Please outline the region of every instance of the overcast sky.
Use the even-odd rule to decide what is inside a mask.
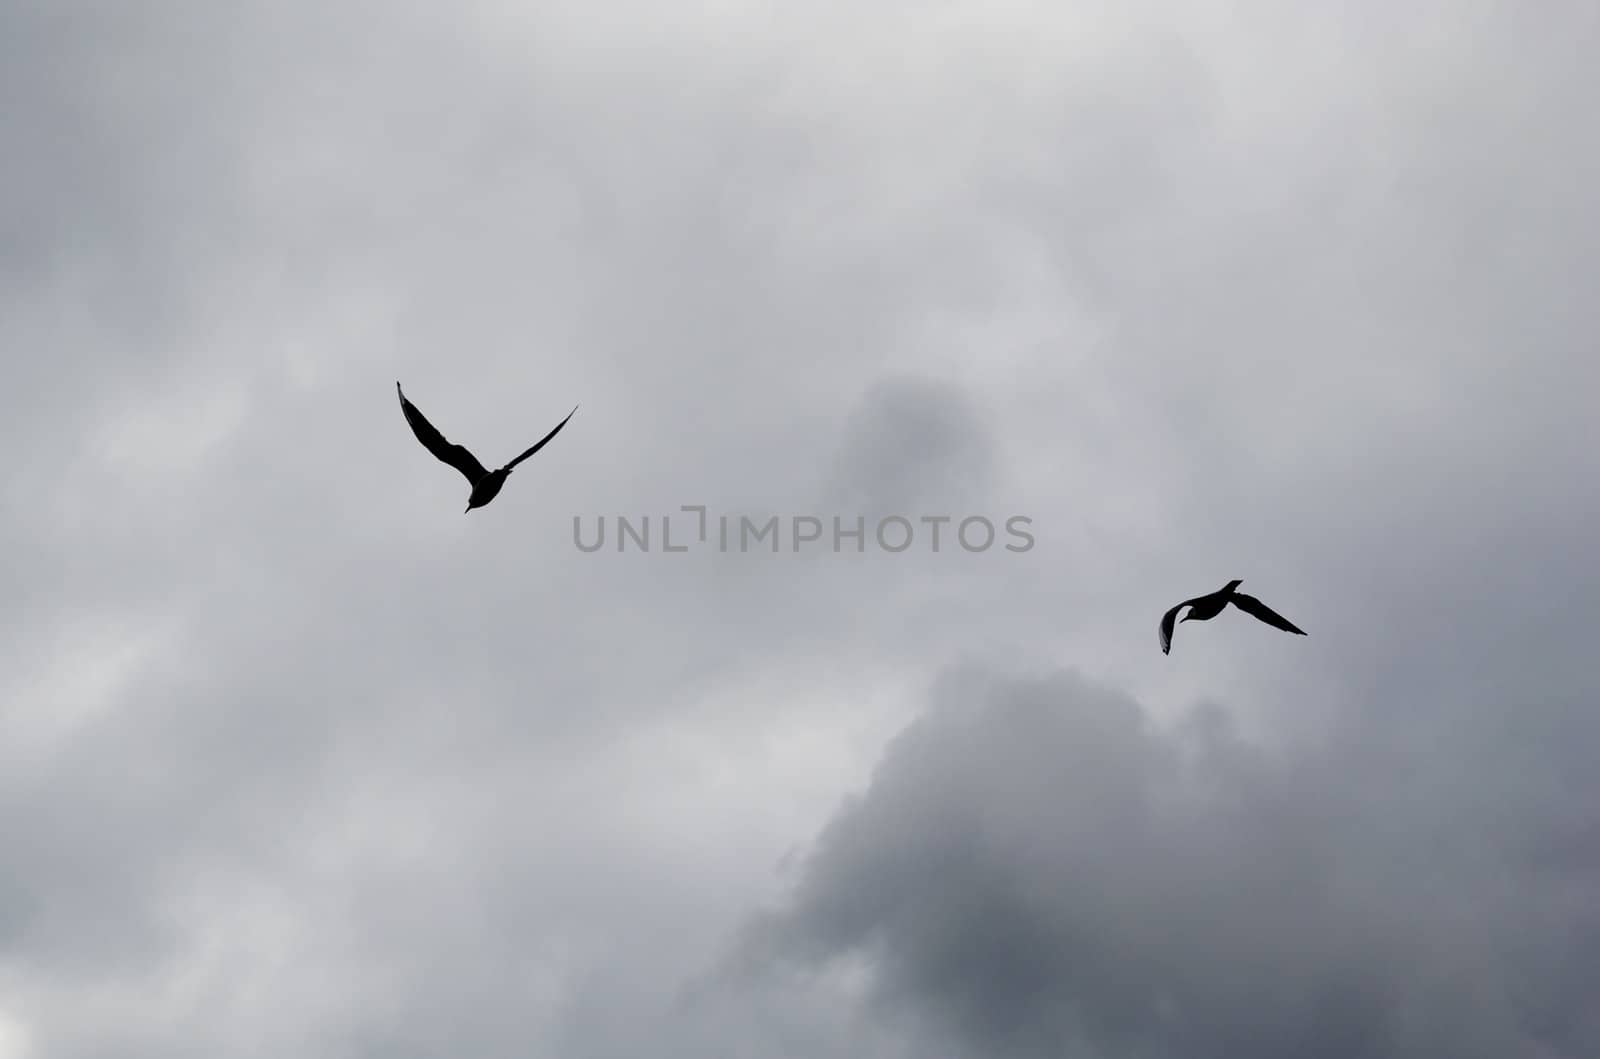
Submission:
[[[851,1059],[1584,1059],[1600,1053],[1600,688],[1586,614],[1600,588],[1596,451],[1600,9],[1589,3],[949,2],[661,4],[0,0],[0,439],[8,453],[0,534],[0,1059],[356,1057]],[[489,507],[464,515],[468,485],[411,438],[394,382],[447,434],[496,467],[582,407]],[[1157,645],[1161,612],[1234,578],[1310,633],[1292,638],[1232,611]],[[780,518],[779,552],[715,547],[718,517]],[[693,542],[688,504],[707,508],[711,543],[663,553],[660,519]],[[653,522],[650,551],[616,552],[616,516]],[[957,522],[981,515],[999,532],[981,553],[951,543]],[[910,548],[884,551],[872,527],[895,514],[915,524]],[[793,517],[818,518],[823,542],[792,549]],[[572,536],[605,515],[610,539],[590,554]],[[1025,517],[1032,548],[1006,550],[1011,517]],[[868,535],[833,551],[833,518]]]

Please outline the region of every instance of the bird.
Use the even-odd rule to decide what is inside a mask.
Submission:
[[[1234,590],[1243,582],[1237,579],[1229,581],[1222,589],[1209,594],[1184,601],[1174,606],[1165,613],[1160,624],[1160,643],[1163,654],[1169,653],[1177,615],[1186,606],[1191,609],[1181,620],[1208,620],[1220,614],[1229,603],[1248,614],[1276,628],[1298,635],[1308,635],[1302,630],[1254,597]]]
[[[486,469],[472,453],[462,445],[449,442],[406,397],[397,379],[396,385],[403,413],[414,435],[433,456],[456,469],[469,481],[471,488],[468,505],[464,513],[486,505],[497,496],[514,468],[537,452],[560,432],[576,411],[578,406],[538,442],[501,468],[491,471]]]

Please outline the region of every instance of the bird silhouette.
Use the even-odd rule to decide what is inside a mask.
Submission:
[[[537,452],[560,432],[576,411],[577,406],[541,440],[499,469],[488,471],[465,446],[449,442],[405,396],[397,380],[397,390],[404,415],[415,436],[434,457],[458,470],[470,483],[471,491],[466,512],[487,505],[500,491],[514,468]]]
[[[1220,614],[1229,603],[1248,614],[1276,628],[1299,635],[1307,634],[1252,596],[1234,591],[1242,580],[1232,580],[1219,591],[1184,601],[1174,606],[1165,613],[1160,624],[1160,643],[1163,654],[1169,653],[1177,615],[1186,606],[1191,609],[1181,620],[1208,620]]]

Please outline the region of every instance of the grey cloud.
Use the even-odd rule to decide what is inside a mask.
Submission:
[[[864,394],[855,411],[842,425],[826,498],[839,514],[878,516],[897,514],[916,522],[923,515],[963,516],[983,513],[995,462],[989,428],[959,388],[929,380],[893,379],[876,381]]]
[[[1589,914],[1571,897],[1597,884],[1594,860],[1556,862],[1525,847],[1526,823],[1593,800],[1592,784],[1534,786],[1506,759],[1523,753],[1576,759],[1582,742],[1563,755],[1537,735],[1537,718],[1521,732],[1478,726],[1437,760],[1414,748],[1385,760],[1367,744],[1274,754],[1231,736],[1227,712],[1212,706],[1176,728],[1160,728],[1129,698],[1071,674],[1031,679],[968,674],[942,686],[929,713],[892,744],[867,791],[824,831],[791,906],[757,925],[746,958],[816,964],[861,952],[874,968],[874,1003],[915,1012],[930,1038],[956,1033],[969,1055],[1583,1055],[1600,1042],[1600,1029],[1582,1000],[1598,975]]]
[[[1364,7],[1312,16],[1144,4],[1082,14],[984,8],[651,13],[625,5],[608,18],[484,3],[434,14],[347,3],[8,6],[0,14],[0,231],[5,568],[0,569],[0,1036],[20,1025],[39,1054],[507,1054],[954,1055],[977,1039],[916,1036],[930,996],[971,996],[969,1036],[1006,1009],[1038,1034],[1062,1024],[1026,994],[965,989],[979,966],[1046,983],[1091,942],[1101,969],[1168,976],[1202,1000],[1216,1000],[1193,952],[1251,953],[1300,982],[1334,981],[1328,1002],[1383,1041],[1425,1040],[1467,986],[1521,976],[1519,1007],[1474,1002],[1475,1018],[1515,1009],[1551,1043],[1586,1042],[1577,908],[1592,855],[1580,754],[1593,740],[1581,606],[1597,586],[1583,529],[1595,521],[1587,438],[1590,232],[1587,13]],[[852,974],[832,967],[754,997],[711,987],[678,1004],[735,928],[778,887],[771,863],[806,839],[928,672],[964,656],[1017,665],[1081,658],[1156,714],[1220,690],[1242,732],[1270,731],[1295,769],[1224,742],[1178,780],[1161,771],[1204,740],[1146,733],[1130,705],[1071,713],[1089,734],[1041,720],[973,723],[973,746],[1009,746],[1009,787],[946,747],[951,821],[999,820],[1000,836],[939,847],[973,888],[923,891],[950,919],[886,980],[893,1004],[855,1004]],[[570,544],[570,516],[712,510],[788,513],[838,504],[956,503],[1035,515],[1039,546],[1026,556],[582,556]],[[1392,931],[1395,968],[1433,939],[1439,966],[1468,968],[1385,1030],[1367,1013],[1400,989],[1368,933],[1339,946],[1267,898],[1254,931],[1159,918],[1193,943],[1179,953],[1130,916],[1177,893],[1242,918],[1222,883],[1279,863],[1313,878],[1330,853],[1373,851],[1395,864],[1336,907],[1370,928],[1384,909],[1428,911]],[[461,516],[462,483],[416,449],[394,404],[395,378],[471,445],[499,452],[577,402],[583,410],[492,511]],[[1077,763],[1077,792],[1110,816],[1041,810],[1107,853],[1072,893],[1127,921],[1126,948],[1069,916],[1055,891],[1067,854],[1025,810],[1068,781],[1003,737],[1013,724]],[[1292,650],[1242,624],[1212,623],[1159,659],[1153,623],[1174,597],[1237,575],[1312,632]],[[839,896],[875,864],[815,875],[792,936],[846,949],[881,919],[892,942],[942,917]],[[1458,906],[1515,937],[1494,949],[1477,921],[1445,926],[1405,839],[1442,834],[1451,871],[1509,863],[1534,896],[1526,911],[1469,887]],[[1083,972],[1102,1039],[1136,1043],[1148,1008],[1135,989]],[[961,900],[1012,910],[995,878],[1027,894],[1011,943],[968,944]],[[896,754],[908,793],[889,816],[924,823],[917,749]],[[1237,869],[1174,835],[1173,813],[1247,857]],[[1116,872],[1154,863],[1178,877],[1110,893]],[[1389,837],[1353,833],[1397,804]],[[1035,937],[1024,912],[1066,916]]]

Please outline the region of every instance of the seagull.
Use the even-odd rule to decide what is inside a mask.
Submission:
[[[1305,632],[1269,608],[1255,597],[1234,591],[1242,580],[1232,580],[1220,590],[1179,603],[1166,612],[1160,624],[1160,643],[1163,654],[1169,654],[1177,613],[1186,606],[1191,608],[1182,620],[1208,620],[1220,614],[1229,603],[1258,619],[1276,628],[1299,635],[1306,635]]]
[[[500,492],[506,480],[516,466],[536,453],[554,437],[577,410],[577,406],[542,439],[503,467],[492,471],[487,470],[465,446],[449,442],[405,396],[397,380],[397,390],[404,415],[417,439],[439,460],[453,467],[464,475],[472,486],[467,511],[487,505]]]

